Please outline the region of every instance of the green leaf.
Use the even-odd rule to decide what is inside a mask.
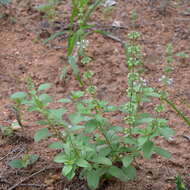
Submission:
[[[53,34],[48,38],[43,41],[43,44],[47,44],[49,41],[53,40],[58,37],[66,33],[62,31],[58,32],[57,32]]]
[[[11,99],[15,100],[18,99],[23,99],[28,95],[24,92],[17,92],[11,95]]]
[[[67,110],[63,108],[58,108],[60,109],[52,109],[48,110],[49,112],[49,118],[54,120],[57,121],[55,120],[59,121],[63,119],[62,118],[63,114],[67,112]]]
[[[87,121],[85,125],[86,129],[85,130],[86,133],[91,133],[95,130],[96,130],[97,127],[100,126],[100,122],[95,119],[90,119],[92,120]]]
[[[78,130],[86,128],[82,125],[76,125],[74,126],[73,126],[69,129],[72,131],[77,131]]]
[[[124,140],[126,144],[135,145],[137,144],[137,142],[135,138],[127,136],[127,138],[126,136]]]
[[[112,161],[109,159],[105,157],[99,156],[97,157],[96,157],[93,159],[92,160],[93,162],[105,165],[110,166],[112,165]]]
[[[18,168],[19,169],[24,167],[22,161],[23,160],[13,160],[9,162],[9,165],[13,168]]]
[[[147,117],[145,118],[141,118],[137,119],[136,123],[137,121],[136,125],[137,123],[137,125],[145,123],[151,123],[154,119],[155,118]]]
[[[38,91],[40,91],[48,89],[52,86],[51,85],[50,83],[44,83],[46,84],[42,84],[38,87]]]
[[[126,168],[131,164],[133,160],[133,156],[129,155],[127,156],[125,156],[122,160],[123,166]]]
[[[153,142],[152,142],[148,140],[146,143],[145,142],[142,148],[143,152],[145,158],[150,158],[152,154],[154,149],[154,145]]]
[[[118,110],[120,109],[116,106],[106,106],[105,108],[105,112],[113,112]]]
[[[102,145],[97,146],[97,149],[99,156],[104,157],[106,157],[108,154],[109,156],[109,154],[111,151],[110,147],[107,147],[109,146],[104,144]]]
[[[124,172],[119,168],[115,166],[113,166],[109,168],[108,173],[112,176],[116,177],[116,178],[120,179],[120,180],[125,182],[129,180],[128,179]]]
[[[54,162],[59,163],[64,163],[68,160],[67,159],[64,153],[60,153],[54,157]]]
[[[36,162],[39,158],[39,155],[33,154],[31,154],[30,157],[30,164],[32,164]]]
[[[146,136],[141,136],[137,139],[139,146],[141,146],[147,141],[148,137]]]
[[[68,98],[63,98],[59,100],[58,101],[58,102],[63,103],[68,103],[73,102]]]
[[[48,121],[44,120],[40,120],[36,122],[37,124],[42,125],[48,125]]]
[[[39,142],[41,140],[46,138],[50,136],[50,134],[48,128],[44,128],[39,130],[38,130],[35,134],[34,138],[35,142]]]
[[[167,151],[157,146],[154,146],[154,152],[155,152],[159,155],[169,159],[171,156],[171,154]]]
[[[48,146],[50,147],[48,148],[57,149],[63,149],[64,147],[64,143],[60,141],[56,142],[54,142]]]
[[[114,126],[110,127],[110,130],[117,132],[123,132],[124,128],[125,127],[117,126]]]
[[[72,168],[71,172],[68,173],[66,177],[67,177],[68,180],[72,180],[75,175],[75,170],[76,169]]]
[[[73,91],[71,95],[73,99],[77,99],[83,97],[84,96],[84,92],[82,91]]]
[[[73,113],[75,114],[70,114],[69,117],[70,120],[73,125],[76,125],[84,121],[87,121],[89,118],[80,114],[81,113]]]
[[[80,83],[83,87],[83,82],[81,78],[78,66],[76,63],[76,61],[77,61],[75,56],[69,56],[68,58],[68,62],[72,69],[73,73],[76,78]]]
[[[66,176],[72,171],[73,167],[72,165],[64,165],[63,170],[62,168],[62,173],[65,177]]]
[[[188,190],[185,186],[185,184],[184,184],[182,179],[180,175],[179,175],[178,176],[177,175],[175,180],[176,186],[176,190]]]
[[[50,96],[47,94],[42,94],[39,96],[39,100],[43,102],[43,104],[46,104],[52,102],[52,100],[51,96]]]
[[[0,0],[0,4],[6,5],[12,2],[12,0]]]
[[[173,136],[175,132],[170,128],[166,126],[167,127],[160,127],[159,130],[161,134],[162,135],[167,139],[168,139]]]
[[[87,180],[88,186],[92,189],[96,189],[98,187],[100,178],[98,174],[97,176],[97,172],[93,170],[92,170],[88,172],[87,175]]]
[[[79,159],[76,164],[77,164],[77,166],[85,168],[88,167],[90,167],[90,165],[87,161],[83,159]]]
[[[136,176],[136,169],[131,165],[126,168],[125,167],[122,169],[129,180],[133,180]]]

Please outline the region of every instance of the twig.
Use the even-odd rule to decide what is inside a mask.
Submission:
[[[22,149],[18,152],[20,153],[24,151],[24,150],[19,147],[15,149],[10,151],[4,156],[0,158],[0,162],[1,161],[7,157],[9,155],[13,153],[15,153],[20,149]]]
[[[42,184],[21,184],[18,186],[29,186],[38,187],[36,188],[41,187],[46,187],[48,185]]]
[[[105,36],[111,39],[121,43],[123,45],[125,45],[125,41],[122,40],[116,36],[109,34],[105,34]]]
[[[184,135],[181,136],[183,137],[189,141],[190,141],[190,136]]]
[[[37,175],[45,171],[46,170],[51,168],[53,166],[47,166],[49,167],[45,167],[40,170],[25,178],[19,182],[15,184],[7,190],[12,190],[16,188],[18,186],[19,186],[24,182]]]

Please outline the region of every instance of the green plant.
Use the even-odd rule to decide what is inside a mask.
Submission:
[[[47,126],[37,131],[34,137],[35,143],[44,139],[53,137],[58,140],[49,145],[50,148],[62,150],[55,156],[54,161],[58,163],[64,163],[62,174],[70,180],[75,176],[77,170],[80,168],[80,178],[86,179],[90,188],[95,189],[98,187],[102,179],[108,179],[111,177],[116,177],[123,181],[127,181],[134,178],[136,175],[135,162],[138,157],[151,158],[152,154],[156,153],[167,158],[171,157],[170,153],[154,144],[155,137],[160,136],[168,138],[174,133],[167,125],[167,121],[159,117],[160,112],[164,110],[161,105],[156,106],[155,110],[156,114],[154,118],[152,114],[146,113],[141,113],[140,106],[143,102],[151,101],[151,97],[160,98],[160,94],[156,93],[154,89],[147,86],[136,70],[141,63],[140,56],[141,58],[140,47],[136,44],[137,40],[140,35],[137,31],[129,34],[130,43],[125,45],[126,63],[129,69],[127,94],[128,96],[128,101],[125,105],[117,106],[109,105],[108,103],[97,98],[97,87],[93,85],[93,72],[87,71],[84,75],[87,86],[85,91],[73,91],[68,98],[64,98],[57,101],[60,104],[74,105],[75,110],[69,111],[63,106],[56,109],[50,109],[49,104],[54,100],[44,91],[50,87],[50,84],[41,84],[37,90],[29,80],[27,96],[23,91],[12,95],[15,101],[24,107],[30,112],[37,112],[41,114],[42,120],[38,121],[39,124]],[[123,112],[125,115],[123,126],[116,126],[111,123],[109,118],[105,117],[106,113],[117,111]]]
[[[12,2],[12,0],[0,0],[0,4],[5,5],[6,5]]]
[[[135,28],[137,26],[138,14],[136,10],[134,10],[136,9],[132,10],[131,14],[131,18],[130,18],[132,23],[132,27]]]
[[[13,160],[9,162],[9,164],[12,168],[16,168],[20,169],[21,168],[25,168],[32,164],[33,164],[38,160],[39,156],[35,154],[26,154],[24,155],[23,155],[21,159],[17,160]]]
[[[3,135],[9,137],[13,136],[14,132],[12,128],[8,126],[4,127],[6,126],[0,126],[0,129]]]
[[[163,85],[167,85],[165,86],[172,84],[173,80],[173,79],[169,77],[169,73],[171,73],[173,69],[172,64],[174,62],[173,47],[173,46],[170,42],[168,45],[167,43],[166,52],[166,65],[164,66],[164,70],[163,68],[165,74],[161,76],[158,80],[158,81],[163,83]]]
[[[103,1],[104,0],[96,0],[94,3],[90,4],[90,0],[72,0],[72,9],[70,19],[70,26],[68,42],[68,52],[67,54],[68,58],[68,62],[70,65],[76,78],[79,82],[81,86],[83,86],[83,82],[80,75],[79,69],[77,64],[78,58],[80,58],[82,63],[85,64],[89,62],[90,58],[85,54],[85,50],[88,44],[88,40],[86,40],[86,36],[92,33],[87,31],[95,26],[93,25],[89,25],[88,22],[90,17],[96,9]],[[76,26],[77,24],[77,29],[75,30]]]
[[[179,57],[180,63],[185,64],[189,64],[187,61],[190,56],[184,52],[180,52],[175,55],[178,57]]]
[[[55,16],[56,16],[56,12],[55,8],[56,6],[59,2],[59,0],[47,0],[47,3],[41,4],[37,6],[36,5],[36,9],[40,12],[44,14],[44,18],[47,18],[49,20],[54,20]]]
[[[168,43],[170,44],[167,44],[166,53],[166,58],[167,64],[164,69],[165,72],[168,73],[172,71],[173,69],[171,64],[172,64],[174,60],[173,55],[173,47],[172,43]]]
[[[176,185],[176,190],[187,190],[180,175],[179,175],[177,176],[176,177],[175,181]]]

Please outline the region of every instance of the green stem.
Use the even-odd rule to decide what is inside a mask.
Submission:
[[[165,97],[161,97],[162,101],[163,100],[173,108],[177,113],[185,122],[190,128],[190,121],[184,114],[184,113],[179,110],[173,102]]]

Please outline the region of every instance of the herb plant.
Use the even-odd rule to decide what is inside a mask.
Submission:
[[[60,153],[54,157],[54,162],[63,164],[62,174],[70,180],[76,175],[76,171],[80,168],[80,178],[86,179],[89,187],[95,190],[101,183],[103,179],[108,179],[111,177],[115,177],[123,181],[127,181],[135,178],[136,174],[135,164],[138,157],[143,157],[149,159],[155,153],[168,158],[171,156],[169,152],[154,144],[154,138],[161,135],[167,139],[173,135],[173,131],[167,126],[167,121],[159,116],[163,110],[163,106],[159,104],[155,108],[155,118],[152,114],[146,113],[141,113],[140,106],[144,102],[151,101],[150,97],[161,98],[160,94],[156,92],[153,88],[148,87],[144,79],[141,78],[137,68],[141,65],[141,51],[137,42],[140,35],[137,31],[129,34],[129,43],[125,45],[126,65],[129,69],[128,78],[128,86],[127,93],[128,101],[125,105],[118,106],[108,105],[110,103],[97,99],[97,87],[93,85],[93,72],[87,71],[84,75],[87,87],[84,91],[73,91],[68,98],[63,98],[57,101],[61,107],[54,109],[50,109],[50,104],[54,99],[45,92],[51,86],[49,83],[40,85],[37,90],[30,80],[27,93],[21,92],[12,95],[13,99],[19,106],[19,110],[23,106],[29,112],[38,112],[41,116],[42,120],[37,122],[41,125],[45,125],[45,127],[37,131],[34,137],[35,143],[44,139],[53,137],[57,140],[50,144],[48,148],[60,149]],[[117,112],[125,114],[122,126],[116,126],[111,123],[109,117],[104,116],[109,112]],[[69,112],[66,108],[68,106],[74,106],[74,110]],[[74,56],[70,56],[69,59],[74,59]]]

